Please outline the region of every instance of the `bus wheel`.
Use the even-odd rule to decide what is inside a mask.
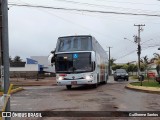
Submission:
[[[105,84],[107,84],[107,79],[104,81],[102,82]]]
[[[69,91],[70,90],[72,86],[70,85],[66,85],[66,87]]]
[[[105,80],[100,83],[104,84],[107,84],[107,80]]]
[[[106,84],[107,84],[108,76],[106,76],[106,79],[101,83]]]

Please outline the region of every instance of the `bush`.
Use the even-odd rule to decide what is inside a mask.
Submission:
[[[131,76],[132,79],[139,79],[137,75],[133,75],[135,76]]]

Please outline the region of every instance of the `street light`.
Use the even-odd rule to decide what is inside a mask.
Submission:
[[[128,39],[129,38],[124,38],[124,40],[127,40],[133,43],[136,43],[134,42],[133,41]]]

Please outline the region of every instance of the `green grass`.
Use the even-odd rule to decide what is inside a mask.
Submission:
[[[137,75],[132,75],[134,76],[130,76],[131,80],[138,80],[139,79]],[[154,80],[154,78],[147,78],[145,75],[144,79],[147,80]]]
[[[152,80],[150,81],[144,81],[142,82],[142,86],[151,87],[160,87],[160,84],[157,82]],[[141,82],[137,82],[133,83],[129,83],[132,85],[137,86],[141,86]]]
[[[13,85],[12,90],[18,88],[18,86],[14,86]],[[4,89],[3,91],[0,85],[0,92],[4,92]]]

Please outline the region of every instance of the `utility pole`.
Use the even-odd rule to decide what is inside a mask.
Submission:
[[[1,55],[2,49],[2,11],[1,7],[2,9],[1,4],[2,2],[0,0],[0,51],[1,49],[0,54],[0,64],[1,66],[1,61],[2,53]]]
[[[7,93],[9,88],[10,83],[9,78],[9,45],[8,40],[9,42],[8,38],[9,40],[8,35],[8,0],[0,0],[0,4],[1,8],[0,6],[1,10],[0,8],[1,14],[1,19],[0,23],[1,21],[0,26],[1,24],[0,29],[2,30],[0,30],[2,37],[0,38],[1,40],[1,46],[2,48],[0,49],[2,54],[1,53],[2,61],[2,65],[4,65],[4,100],[6,100]],[[10,99],[8,99],[8,100],[5,111],[10,111]],[[5,120],[10,120],[10,117],[6,117]]]
[[[3,59],[3,51],[2,46],[3,48],[2,43],[2,9],[1,2],[0,5],[0,67],[1,81],[1,89],[4,90],[4,72]],[[2,2],[1,0],[0,3],[1,1]]]
[[[138,74],[139,78],[141,74],[140,67],[140,58],[141,50],[141,46],[140,41],[141,43],[140,33],[143,29],[142,30],[141,26],[145,26],[145,24],[141,25],[143,24],[134,25],[136,24],[133,25],[138,27],[138,36],[135,36],[135,41],[138,45],[138,53],[137,51],[138,57]],[[141,81],[141,87],[142,85],[142,79]]]
[[[110,58],[110,49],[113,47],[108,47],[109,49],[109,62],[108,66],[109,72],[108,70],[109,74],[110,75],[111,75],[111,71],[110,67],[111,69]]]

